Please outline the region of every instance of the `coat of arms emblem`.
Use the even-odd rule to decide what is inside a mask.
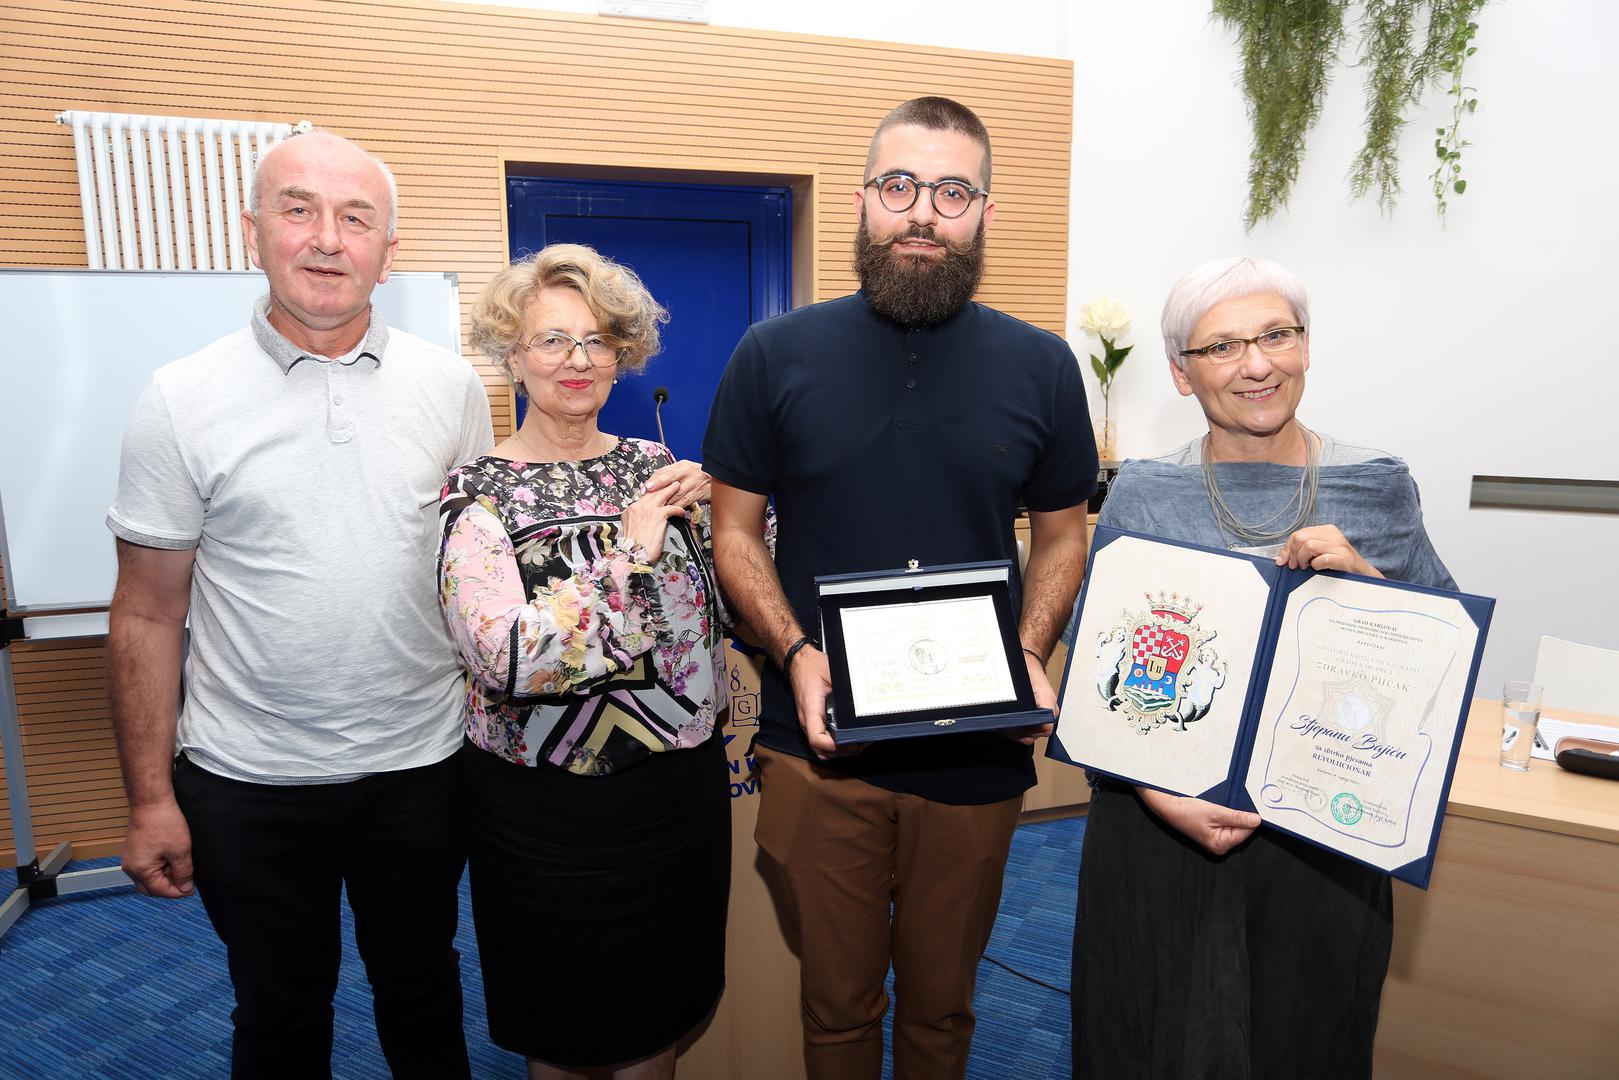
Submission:
[[[1148,608],[1142,612],[1122,611],[1121,622],[1099,637],[1096,653],[1096,686],[1109,709],[1123,713],[1144,733],[1168,722],[1179,731],[1208,714],[1216,691],[1224,685],[1228,668],[1208,645],[1217,635],[1193,623],[1203,606],[1176,593],[1147,593]]]

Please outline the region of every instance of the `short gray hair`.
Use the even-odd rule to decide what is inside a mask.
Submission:
[[[324,129],[317,128],[306,132],[295,132],[259,155],[253,170],[249,199],[249,211],[257,221],[262,207],[260,176],[265,163],[279,148],[286,145],[295,139],[319,136],[338,141],[354,148],[379,169],[385,180],[390,202],[387,235],[391,239],[396,233],[398,217],[398,188],[396,179],[390,167],[380,158],[345,137]]]
[[[1203,264],[1180,279],[1171,289],[1162,311],[1161,326],[1166,356],[1183,370],[1187,359],[1179,354],[1187,348],[1192,330],[1208,311],[1229,300],[1264,293],[1277,294],[1291,305],[1298,323],[1308,329],[1310,323],[1307,292],[1302,282],[1286,268],[1271,260],[1244,256],[1220,259]]]

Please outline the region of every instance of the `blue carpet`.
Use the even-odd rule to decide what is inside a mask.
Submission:
[[[124,889],[55,899],[29,910],[0,942],[0,1079],[224,1076],[228,1073],[232,995],[222,949],[198,900],[158,902]],[[987,955],[1052,986],[1068,987],[1073,911],[1084,818],[1021,826],[1014,837],[1001,907]],[[1068,998],[986,961],[980,965],[976,1001],[978,1024],[968,1076],[973,1080],[1067,1078],[1070,1055]],[[375,1043],[370,994],[354,944],[352,919],[343,906],[343,961],[335,1008],[334,1074],[342,1079],[388,1078],[388,1071]],[[522,1059],[491,1045],[484,1023],[484,1001],[465,878],[457,946],[462,956],[467,1041],[475,1078],[522,1077]],[[114,864],[115,859],[75,862],[70,871]]]

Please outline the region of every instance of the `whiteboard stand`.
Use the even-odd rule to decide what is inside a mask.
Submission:
[[[133,884],[126,874],[117,866],[62,874],[62,868],[72,860],[71,843],[60,842],[43,861],[39,859],[34,844],[11,655],[13,628],[20,635],[23,619],[9,616],[0,625],[0,733],[16,851],[16,886],[0,906],[0,939],[32,904],[57,897]]]

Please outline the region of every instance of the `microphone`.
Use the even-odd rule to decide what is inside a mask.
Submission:
[[[659,434],[659,441],[668,446],[661,420],[661,406],[669,400],[670,395],[668,389],[663,386],[659,386],[654,389],[652,396],[655,404],[655,418]]]

